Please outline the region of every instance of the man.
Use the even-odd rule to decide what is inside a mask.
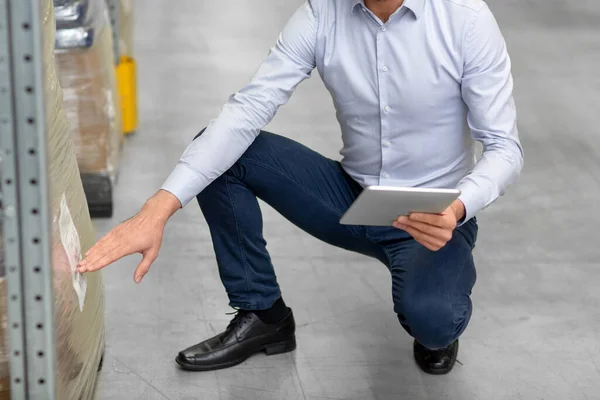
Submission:
[[[160,191],[132,218],[114,229],[90,250],[80,265],[81,272],[95,271],[130,253],[144,254],[134,277],[138,284],[158,255],[165,224],[170,216],[196,196],[210,229],[220,274],[230,300],[238,312],[224,332],[179,353],[176,360],[186,370],[210,370],[237,365],[255,353],[276,354],[295,350],[295,326],[292,312],[283,301],[262,232],[262,218],[257,197],[264,200],[301,229],[330,244],[379,259],[391,270],[394,310],[402,327],[413,337],[415,362],[427,373],[444,374],[452,370],[458,349],[458,339],[468,324],[472,309],[470,296],[476,277],[472,254],[477,232],[476,214],[499,197],[520,173],[523,161],[517,130],[509,59],[503,37],[489,8],[480,0],[309,0],[293,15],[251,82],[228,100],[219,116],[193,141]],[[289,139],[260,130],[270,122],[279,107],[287,102],[297,85],[308,77],[316,67],[333,98],[343,137],[342,163],[328,159]],[[391,227],[343,226],[338,220],[366,185],[459,188],[462,194],[442,215],[418,214],[400,218]],[[483,155],[476,163],[473,142],[483,143]]]

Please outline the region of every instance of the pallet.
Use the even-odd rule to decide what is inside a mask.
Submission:
[[[104,174],[95,174],[87,173],[81,175],[84,191],[86,195],[91,218],[111,218],[113,215],[113,183],[110,177]]]

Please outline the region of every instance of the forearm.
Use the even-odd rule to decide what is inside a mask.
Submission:
[[[249,147],[258,135],[261,129],[269,123],[275,115],[280,105],[285,103],[291,95],[293,84],[287,81],[267,82],[267,74],[260,71],[258,76],[248,85],[229,99],[216,119],[210,122],[204,133],[191,143],[182,155],[178,164],[164,184],[162,188],[176,196],[180,202],[184,206],[216,179],[233,166]],[[301,80],[302,76],[298,76],[294,81]]]
[[[187,205],[199,193],[226,171],[241,157],[255,139],[263,125],[248,112],[254,104],[233,104],[231,99],[216,119],[211,122],[201,136],[195,139],[186,149],[175,168],[164,183],[161,189],[170,193],[178,199],[182,206]]]
[[[268,124],[275,115],[279,107],[286,103],[299,83],[308,78],[315,65],[316,19],[309,1],[297,10],[281,33],[277,42],[252,79],[245,87],[229,99],[216,119],[211,122],[203,134],[187,147],[179,163],[162,188],[176,196],[183,207],[213,181],[229,169],[239,159],[252,143],[262,128]]]
[[[465,210],[465,216],[464,221],[468,220],[502,196],[511,184],[515,182],[521,172],[523,164],[522,150],[518,142],[513,142],[507,141],[502,147],[485,151],[481,158],[471,172],[458,184],[458,189],[462,191],[459,200],[464,204]]]

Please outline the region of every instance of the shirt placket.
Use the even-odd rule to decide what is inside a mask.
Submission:
[[[389,91],[391,84],[393,69],[389,64],[388,56],[390,49],[390,24],[395,23],[399,23],[399,19],[405,14],[406,9],[402,6],[398,11],[391,16],[387,23],[380,26],[377,32],[376,48],[379,101],[381,120],[380,144],[381,154],[381,166],[379,180],[382,185],[387,180],[391,178],[393,165],[390,164],[393,143],[392,118],[394,104],[392,95]]]
[[[386,37],[388,29],[387,25],[382,25],[377,32],[376,49],[376,54],[378,84],[379,102],[381,119],[380,128],[381,126],[380,139],[381,164],[379,180],[381,185],[383,180],[384,181],[390,178],[390,173],[388,172],[389,148],[391,147],[390,134],[390,121],[389,114],[391,110],[389,103],[388,83],[389,67],[386,63],[387,55],[387,41]]]

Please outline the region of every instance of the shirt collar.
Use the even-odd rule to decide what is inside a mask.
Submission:
[[[404,0],[403,6],[411,10],[417,19],[422,15],[424,10],[425,4],[425,0]],[[359,5],[364,7],[364,0],[351,0],[350,3],[352,7],[352,13],[356,10]]]
[[[364,6],[364,0],[350,0],[351,8],[352,12],[354,12],[360,4]]]

